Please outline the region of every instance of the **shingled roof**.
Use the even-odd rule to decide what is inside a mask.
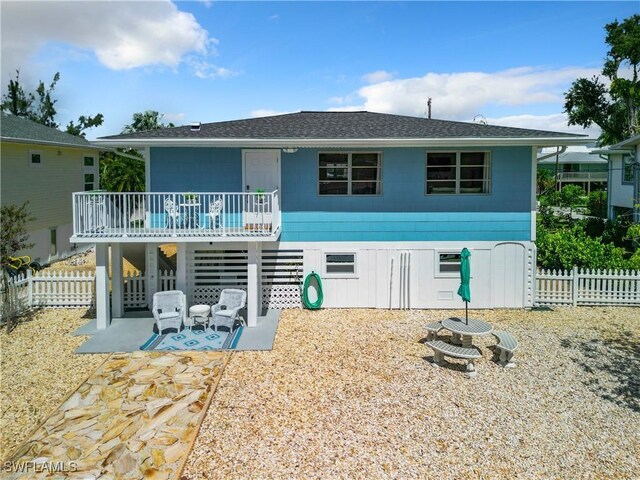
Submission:
[[[472,123],[468,123],[362,111],[354,112],[325,112],[303,111],[302,112],[257,118],[201,124],[198,130],[185,126],[103,137],[102,140],[150,139],[165,140],[192,139],[325,139],[411,139],[484,138],[488,139],[511,138],[533,139],[540,138],[578,138],[582,135]]]
[[[75,147],[94,148],[85,138],[68,134],[54,128],[45,126],[29,120],[11,115],[2,114],[0,120],[0,136],[3,141],[9,142],[13,141],[21,143],[46,144]]]

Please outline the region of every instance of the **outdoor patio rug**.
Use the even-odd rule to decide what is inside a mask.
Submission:
[[[169,351],[182,350],[203,351],[235,349],[242,334],[244,327],[240,326],[231,333],[219,331],[217,332],[211,329],[194,329],[196,330],[185,329],[181,332],[164,334],[153,334],[140,348],[140,350]]]

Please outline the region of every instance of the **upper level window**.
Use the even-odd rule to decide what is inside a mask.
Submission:
[[[490,152],[426,152],[426,194],[487,194],[491,192]]]
[[[97,164],[95,156],[91,155],[84,155],[83,158],[84,184],[84,190],[89,191],[94,190],[98,188],[98,171]]]
[[[623,160],[622,183],[629,184],[633,183],[634,174],[633,165],[634,161],[633,157],[627,156],[623,156]]]
[[[319,181],[318,194],[323,195],[379,195],[381,191],[381,154],[376,152],[357,152],[349,153],[337,152],[335,153],[320,153],[318,166],[319,170]]]
[[[30,166],[41,166],[43,161],[43,156],[41,151],[35,150],[30,150],[29,153],[29,162]]]

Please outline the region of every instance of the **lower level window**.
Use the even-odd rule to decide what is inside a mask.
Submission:
[[[448,275],[455,274],[459,274],[460,270],[461,260],[461,253],[446,253],[442,252],[438,254],[438,273]]]
[[[325,253],[325,273],[328,275],[356,275],[356,253],[341,253]]]

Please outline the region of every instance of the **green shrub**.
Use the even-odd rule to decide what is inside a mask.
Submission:
[[[606,222],[601,218],[588,217],[588,218],[579,221],[578,224],[585,232],[589,237],[594,238],[598,238],[602,236],[606,228]],[[610,243],[609,241],[604,243]]]
[[[588,195],[587,206],[589,214],[590,215],[602,218],[607,218],[607,193],[603,191],[593,191]]]
[[[630,261],[625,258],[625,250],[610,243],[604,243],[598,238],[590,238],[580,225],[575,227],[551,233],[543,227],[538,230],[536,243],[538,249],[537,262],[539,267],[547,269],[570,269],[574,267],[596,269],[610,269],[633,268]]]

